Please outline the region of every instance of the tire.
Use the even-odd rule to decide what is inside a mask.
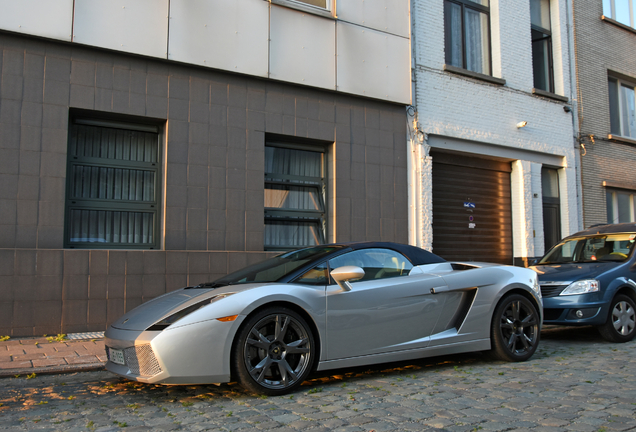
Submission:
[[[316,350],[313,335],[310,327],[300,315],[289,309],[281,307],[272,307],[263,310],[248,318],[239,331],[233,350],[233,369],[240,384],[248,390],[258,394],[275,395],[282,395],[290,392],[300,385],[307,377],[312,369]]]
[[[491,353],[494,358],[506,361],[524,361],[530,358],[537,349],[540,338],[540,317],[536,307],[530,300],[520,294],[511,294],[503,298],[498,305],[493,316],[491,326],[491,342],[492,346]]]
[[[623,294],[620,294],[615,296],[611,303],[606,323],[598,327],[599,332],[604,339],[613,342],[624,343],[632,340],[636,334],[636,305],[633,299]]]

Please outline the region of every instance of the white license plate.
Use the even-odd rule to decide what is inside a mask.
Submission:
[[[125,364],[123,351],[121,350],[114,349],[109,347],[109,357],[112,362],[118,364],[123,365]]]

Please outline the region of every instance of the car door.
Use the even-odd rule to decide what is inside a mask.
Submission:
[[[444,284],[443,278],[437,276],[424,274],[410,275],[413,265],[402,255],[389,249],[375,248],[348,252],[329,261],[330,270],[347,265],[360,266],[365,272],[365,276],[357,281],[350,281],[352,290],[346,291],[334,284],[326,287],[327,320],[326,327],[327,359],[331,360],[427,347],[429,338],[441,311],[441,299],[431,294],[431,289]]]

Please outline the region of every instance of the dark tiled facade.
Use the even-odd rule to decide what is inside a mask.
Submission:
[[[205,69],[9,34],[0,32],[0,334],[20,336],[103,330],[108,322],[146,300],[182,286],[214,278],[268,256],[263,247],[264,145],[267,136],[312,139],[328,144],[328,241],[375,240],[407,242],[406,116],[403,106]],[[74,109],[116,114],[126,118],[143,118],[162,123],[163,179],[162,250],[84,250],[63,248],[69,113]]]

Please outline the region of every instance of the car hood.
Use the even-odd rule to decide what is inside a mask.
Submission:
[[[195,303],[217,295],[219,290],[210,288],[206,289],[181,289],[168,293],[144,303],[130,311],[110,325],[116,329],[130,330],[144,330],[171,313],[178,310],[187,303]]]
[[[535,270],[538,274],[539,281],[574,281],[587,278],[595,278],[607,271],[615,268],[624,263],[608,262],[596,262],[592,263],[582,263],[560,264],[540,265],[532,266],[531,269]]]
[[[183,288],[160,296],[146,302],[138,306],[121,317],[111,324],[111,327],[124,330],[128,330],[143,331],[164,318],[180,310],[202,301],[224,294],[232,294],[250,290],[265,286],[275,285],[276,283],[253,283],[230,285],[214,288],[210,287],[196,288]]]

